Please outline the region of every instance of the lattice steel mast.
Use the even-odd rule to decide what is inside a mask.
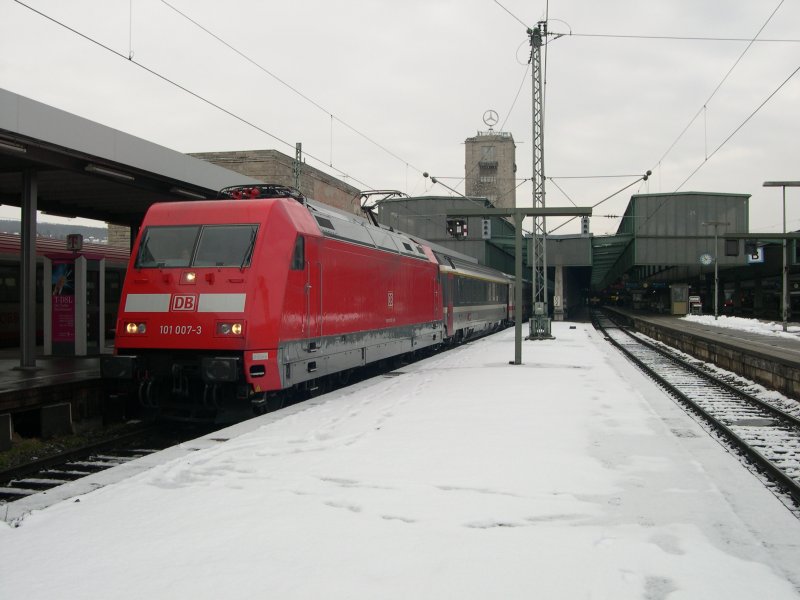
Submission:
[[[542,81],[542,67],[541,52],[543,41],[547,35],[547,21],[540,21],[534,29],[528,29],[531,47],[532,93],[533,193],[533,208],[545,208],[544,133],[544,101]],[[534,313],[530,321],[530,338],[533,339],[550,336],[550,329],[547,282],[546,229],[546,217],[537,215],[534,219],[534,233],[532,241],[532,265],[533,285],[532,296]]]

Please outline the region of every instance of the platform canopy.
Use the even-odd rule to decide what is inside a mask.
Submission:
[[[38,210],[58,216],[90,218],[116,224],[137,227],[148,207],[156,201],[213,198],[221,188],[232,185],[259,183],[254,179],[7,91],[0,88],[0,204],[21,206],[23,191],[23,172],[36,172]]]
[[[227,186],[260,183],[256,180],[7,91],[0,88],[0,204],[20,207],[21,233],[20,284],[20,369],[35,369],[36,317],[36,277],[35,244],[37,210],[59,216],[89,218],[138,229],[148,207],[158,201],[216,198],[219,190]]]

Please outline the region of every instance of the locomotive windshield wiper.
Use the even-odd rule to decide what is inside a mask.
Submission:
[[[244,254],[242,262],[240,266],[240,271],[243,271],[246,263],[249,261],[253,253],[256,235],[256,231],[255,229],[251,231],[250,241],[248,246]]]
[[[146,266],[147,263],[152,263],[154,260],[152,255],[149,250],[148,245],[148,241],[149,240],[145,239],[140,246],[137,255],[136,262],[136,266],[140,268]]]

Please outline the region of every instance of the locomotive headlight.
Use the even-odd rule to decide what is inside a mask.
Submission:
[[[181,273],[181,284],[194,284],[196,281],[196,272],[186,271]]]
[[[146,333],[146,323],[140,323],[130,322],[126,324],[125,330],[129,334],[142,334]]]
[[[244,328],[242,322],[217,322],[216,329],[217,335],[222,336],[241,336],[243,332]]]

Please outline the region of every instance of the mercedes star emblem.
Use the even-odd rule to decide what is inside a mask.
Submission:
[[[487,126],[491,128],[499,122],[499,117],[497,112],[493,110],[487,110],[483,115],[483,121]]]

